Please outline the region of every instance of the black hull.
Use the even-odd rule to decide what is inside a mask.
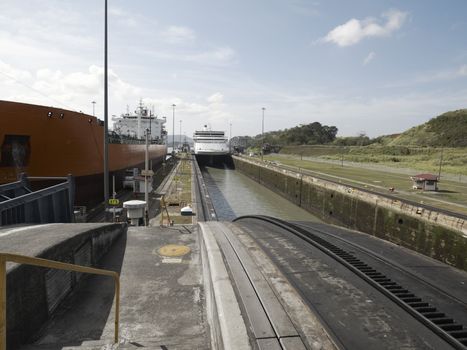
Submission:
[[[230,154],[224,155],[214,155],[196,154],[195,156],[197,161],[200,166],[207,166],[224,168],[226,166],[230,168],[233,167],[233,162],[232,158]]]

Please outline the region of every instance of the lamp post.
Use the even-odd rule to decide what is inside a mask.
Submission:
[[[107,9],[107,0],[105,0],[105,15],[104,28],[105,26],[104,35],[104,94],[104,200],[105,202],[104,207],[107,211],[108,206],[109,196],[109,177],[108,154],[108,91],[108,43],[107,20],[108,16]]]
[[[264,133],[264,119],[265,107],[262,107],[262,125],[261,148],[261,160],[263,161],[263,153]]]
[[[441,180],[441,174],[443,158],[443,154],[444,146],[443,148],[442,146],[441,151],[439,163],[438,182],[439,181]]]
[[[145,225],[148,226],[149,224],[149,203],[148,192],[148,188],[149,158],[149,129],[146,129],[145,132],[145,173],[144,177],[145,181],[145,215],[144,217],[145,221]]]
[[[231,145],[232,131],[232,123],[229,123],[229,153],[232,153],[231,149]]]
[[[182,120],[179,120],[180,126],[180,135],[179,139],[180,141],[179,146],[181,150],[182,140]]]
[[[172,105],[173,109],[173,128],[172,145],[172,154],[174,154],[175,150],[174,145],[175,129],[174,123],[175,117],[175,109],[176,105],[174,104]]]

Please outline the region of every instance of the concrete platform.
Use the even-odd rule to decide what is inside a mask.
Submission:
[[[8,348],[16,348],[20,345],[31,341],[33,337],[53,315],[56,309],[64,299],[81,285],[83,275],[69,271],[55,270],[32,266],[7,263],[7,298],[6,302],[7,324],[7,342]],[[126,225],[120,224],[48,224],[44,225],[5,227],[0,230],[0,252],[17,254],[94,267],[110,248],[118,237],[126,231]]]
[[[98,263],[99,267],[119,272],[121,277],[120,344],[113,344],[114,326],[114,289],[112,279],[100,276],[92,276],[80,282],[80,286],[68,294],[54,311],[52,320],[43,323],[33,342],[21,349],[71,350],[76,349],[233,349],[238,350],[261,349],[286,349],[290,350],[352,348],[364,344],[386,348],[396,345],[418,348],[428,347],[445,348],[445,344],[433,335],[427,334],[423,326],[411,319],[394,305],[386,304],[382,297],[342,268],[333,264],[295,238],[291,240],[279,230],[255,224],[220,222],[204,222],[194,226],[152,227],[132,227],[118,236],[108,253]],[[7,246],[23,254],[41,254],[52,247],[63,247],[79,238],[97,237],[93,230],[105,230],[113,225],[59,225],[0,229],[0,242],[3,251]],[[30,318],[35,318],[34,311],[28,309]],[[315,225],[314,228],[331,229],[322,225]],[[363,339],[363,343],[355,341],[355,337]]]
[[[0,251],[5,252],[21,254],[29,256],[40,256],[44,251],[48,250],[57,245],[63,243],[79,236],[85,235],[112,227],[120,227],[121,225],[115,226],[104,223],[89,223],[73,224],[51,223],[53,224],[30,225],[12,226],[0,227]]]
[[[30,345],[22,346],[21,350],[38,349],[119,349],[144,347],[150,349],[274,349],[281,345],[286,349],[334,349],[334,345],[323,328],[267,257],[263,254],[245,237],[238,239],[243,234],[231,223],[210,222],[195,226],[153,227],[131,227],[115,243],[110,251],[99,263],[99,267],[119,272],[121,277],[120,330],[120,344],[112,345],[114,330],[114,289],[112,279],[100,276],[91,276],[82,282],[81,287],[70,293],[55,311],[52,320],[47,322]],[[231,273],[240,266],[224,260],[228,253],[225,243],[236,239],[235,248],[229,252],[254,250],[254,257],[249,260],[247,273],[255,275],[258,295],[263,299],[256,301],[257,309],[249,310],[247,299],[241,294],[240,281]],[[265,308],[274,315],[272,322],[267,315],[259,316],[270,333],[261,335],[255,323],[255,312],[260,312],[264,303],[270,304]],[[45,232],[52,227],[42,226],[13,232]],[[79,236],[79,231],[92,226],[70,227]],[[21,250],[25,253],[34,251],[33,247],[28,244]],[[50,243],[60,239],[53,233],[49,233]],[[61,230],[65,228],[59,225],[55,229]]]
[[[198,235],[196,230],[189,231],[172,228],[130,227],[127,234],[118,241],[110,254],[103,261],[100,267],[121,272],[120,341],[119,348],[180,349],[211,349],[209,330],[205,310],[205,301]],[[113,339],[114,323],[113,284],[111,280],[97,276],[89,278],[85,286],[68,300],[54,319],[42,332],[42,336],[32,345],[22,349],[92,349],[111,348]]]

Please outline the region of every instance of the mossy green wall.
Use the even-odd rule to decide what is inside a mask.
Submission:
[[[263,166],[259,164],[234,157],[235,168],[237,170],[324,220],[328,222],[336,223],[398,244],[461,269],[467,270],[467,238],[460,232],[426,220],[406,214],[399,210],[394,210],[377,204],[378,201],[364,200],[354,195],[350,189],[347,193],[343,193],[334,186],[315,183],[312,177],[283,170],[274,166]]]

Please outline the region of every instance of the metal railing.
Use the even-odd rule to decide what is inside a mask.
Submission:
[[[8,225],[24,223],[73,222],[74,186],[74,178],[70,175],[66,177],[27,177],[22,173],[19,180],[10,184],[0,185],[0,195],[3,200],[0,200],[0,225]],[[54,181],[63,181],[63,182],[34,192],[29,189],[29,180]]]
[[[6,263],[11,262],[15,263],[42,267],[56,269],[99,275],[103,275],[113,277],[115,284],[115,320],[114,343],[118,343],[119,333],[119,319],[120,297],[120,281],[119,274],[114,271],[100,269],[77,265],[38,258],[25,256],[16,254],[4,253],[0,253],[0,350],[6,350],[6,331],[7,327],[6,310],[6,295],[7,291],[6,286]]]

